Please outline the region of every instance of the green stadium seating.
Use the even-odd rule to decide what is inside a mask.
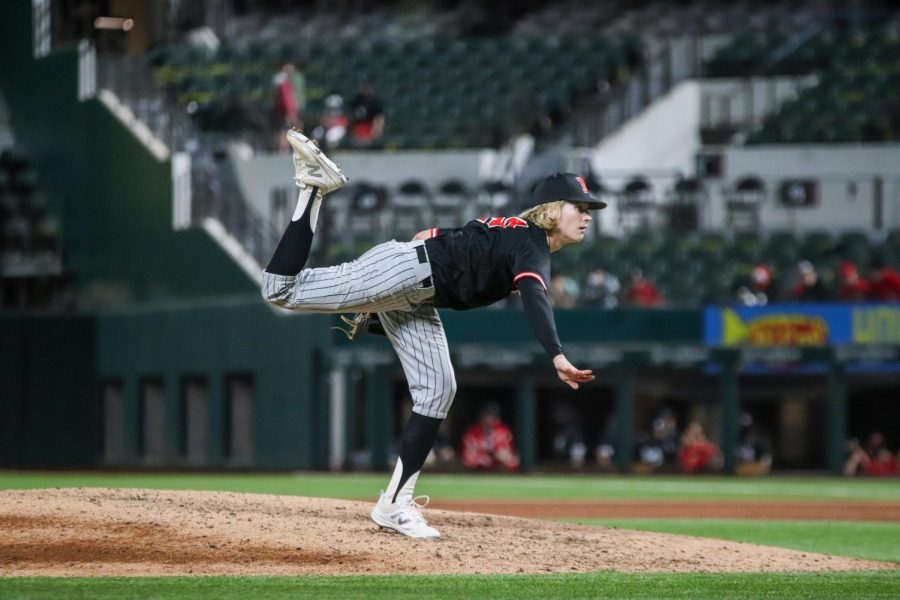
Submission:
[[[399,148],[418,147],[476,147],[494,145],[517,130],[526,130],[539,114],[558,110],[567,111],[579,96],[585,93],[599,74],[611,78],[610,73],[627,73],[636,40],[598,40],[587,36],[557,40],[552,38],[506,36],[494,38],[383,40],[362,39],[306,42],[256,42],[243,46],[224,46],[214,54],[175,43],[153,51],[154,77],[160,86],[174,86],[180,104],[197,103],[203,111],[227,94],[243,94],[263,115],[269,112],[273,96],[272,77],[283,62],[304,60],[308,99],[303,120],[314,123],[324,111],[324,98],[331,93],[341,94],[348,103],[363,77],[372,82],[386,109],[385,147]]]
[[[801,31],[783,32],[776,28],[763,32],[750,32],[736,36],[730,44],[720,49],[703,67],[708,77],[745,77],[749,75],[802,75],[814,73],[820,76],[819,84],[804,91],[795,101],[784,104],[778,113],[767,118],[760,127],[747,138],[747,144],[863,142],[900,139],[900,123],[896,117],[900,110],[900,37],[896,32],[897,14],[885,14],[851,23],[839,17],[807,39]]]

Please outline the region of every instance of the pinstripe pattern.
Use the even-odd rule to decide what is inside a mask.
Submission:
[[[447,339],[437,310],[432,303],[425,303],[410,311],[385,311],[379,313],[379,317],[400,360],[410,388],[414,412],[430,417],[442,419],[446,417],[457,390],[456,380],[450,359]]]
[[[390,310],[408,310],[433,296],[433,288],[421,289],[420,282],[431,275],[430,264],[419,264],[415,248],[423,242],[402,243],[391,241],[377,245],[354,261],[326,268],[305,269],[295,276],[263,273],[262,295],[268,301],[284,308],[306,312],[336,313],[345,312],[378,312]]]
[[[333,313],[348,312],[369,312],[378,313],[387,334],[400,360],[409,385],[415,413],[435,418],[445,418],[456,393],[456,383],[445,333],[436,309],[431,301],[434,295],[433,287],[423,288],[421,282],[432,275],[430,263],[419,263],[416,247],[424,245],[423,241],[403,243],[391,241],[375,246],[356,260],[336,266],[302,270],[297,276],[281,275],[263,272],[262,295],[268,301],[284,308],[305,312]]]

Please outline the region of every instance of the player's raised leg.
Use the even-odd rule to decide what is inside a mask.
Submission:
[[[268,291],[267,286],[273,284],[273,279],[265,274],[288,276],[297,275],[305,264],[308,258],[323,196],[345,185],[348,179],[340,168],[319,149],[315,142],[296,130],[290,130],[287,134],[287,139],[293,151],[293,160],[295,172],[294,181],[300,189],[298,200],[292,219],[282,237],[264,274],[263,291],[265,297]]]

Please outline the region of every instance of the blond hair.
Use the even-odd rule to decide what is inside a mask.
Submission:
[[[519,217],[531,221],[543,229],[549,232],[555,229],[561,216],[562,208],[566,201],[564,200],[557,200],[551,202],[540,204],[529,209],[520,214]]]

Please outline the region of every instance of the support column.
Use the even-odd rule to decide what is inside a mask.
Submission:
[[[365,367],[366,395],[366,437],[371,459],[370,465],[373,470],[387,470],[390,451],[394,440],[394,411],[393,394],[391,388],[391,376],[392,370],[389,366],[372,364]]]
[[[718,385],[719,397],[722,407],[722,451],[724,462],[723,469],[725,473],[734,474],[736,467],[736,455],[739,433],[739,412],[740,408],[738,375],[739,376],[740,351],[736,350],[723,350],[720,355],[719,362],[721,369]]]
[[[633,357],[626,353],[616,368],[615,395],[616,426],[615,463],[620,471],[626,472],[630,470],[634,454],[634,411],[633,394],[636,371],[636,365]]]
[[[184,463],[184,448],[182,448],[183,437],[182,433],[185,426],[184,413],[181,400],[184,392],[183,387],[184,383],[176,373],[169,373],[164,377],[165,400],[165,415],[166,461],[168,465],[172,466]]]
[[[123,418],[122,422],[123,432],[123,438],[124,463],[131,465],[138,465],[141,459],[142,417],[139,383],[135,377],[129,377],[123,383]]]
[[[213,371],[208,382],[207,445],[207,461],[210,466],[225,466],[225,448],[226,436],[230,434],[226,426],[227,411],[226,406],[227,397],[226,383],[223,373],[219,371]]]
[[[535,423],[536,417],[535,386],[533,377],[521,373],[516,390],[515,415],[515,437],[520,457],[520,469],[524,472],[532,471],[536,465],[536,430]]]
[[[346,420],[346,407],[348,403],[350,384],[348,373],[349,369],[343,365],[337,365],[332,368],[329,377],[330,398],[329,419],[329,468],[333,471],[339,471],[345,466],[346,456],[346,441],[348,424]]]
[[[844,444],[847,434],[847,384],[846,367],[833,356],[829,362],[828,385],[826,404],[826,446],[827,466],[829,471],[835,474],[842,474],[845,456]]]

